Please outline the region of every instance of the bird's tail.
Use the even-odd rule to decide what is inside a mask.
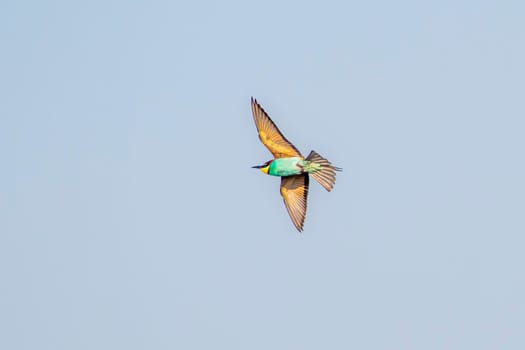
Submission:
[[[319,154],[312,150],[308,156],[305,160],[311,162],[305,169],[312,177],[328,191],[332,189],[336,179],[336,171],[342,171],[342,169],[334,166],[326,159],[319,155]]]

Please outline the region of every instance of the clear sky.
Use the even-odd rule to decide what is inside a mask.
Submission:
[[[282,350],[347,349],[525,349],[525,63],[525,3],[521,1],[265,1],[5,1],[0,4],[0,349],[227,349]],[[250,168],[272,157],[258,140],[250,109],[250,96],[256,97],[291,142],[306,155],[312,148],[343,169],[331,194],[312,181],[304,234],[296,233],[279,195],[279,180]]]

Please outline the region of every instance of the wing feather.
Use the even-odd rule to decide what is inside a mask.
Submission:
[[[308,174],[301,174],[303,175],[290,176],[281,178],[281,184],[280,191],[291,220],[299,232],[303,231],[303,226],[306,214],[307,206],[307,199],[309,187],[309,178]]]
[[[297,150],[295,146],[285,138],[275,124],[264,110],[252,96],[251,103],[253,116],[258,132],[259,137],[261,141],[269,150],[275,158],[296,157],[302,157],[301,153]]]

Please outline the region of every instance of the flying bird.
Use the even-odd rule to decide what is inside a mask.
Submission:
[[[336,171],[341,171],[342,169],[334,166],[327,160],[312,150],[305,159],[295,146],[285,138],[276,125],[252,96],[251,105],[253,116],[260,140],[272,154],[274,158],[261,165],[253,166],[268,175],[281,176],[280,192],[290,217],[297,230],[302,232],[307,208],[307,198],[309,187],[309,174],[328,191],[332,190],[336,177]]]

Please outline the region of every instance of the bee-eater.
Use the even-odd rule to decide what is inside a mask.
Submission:
[[[327,160],[312,150],[305,159],[294,145],[285,138],[272,120],[252,96],[251,103],[253,116],[261,142],[267,147],[275,158],[253,168],[259,168],[266,175],[281,176],[280,192],[290,217],[297,230],[302,232],[307,208],[307,198],[309,187],[309,174],[327,190],[331,191],[335,182],[336,172],[343,170],[334,166]]]

